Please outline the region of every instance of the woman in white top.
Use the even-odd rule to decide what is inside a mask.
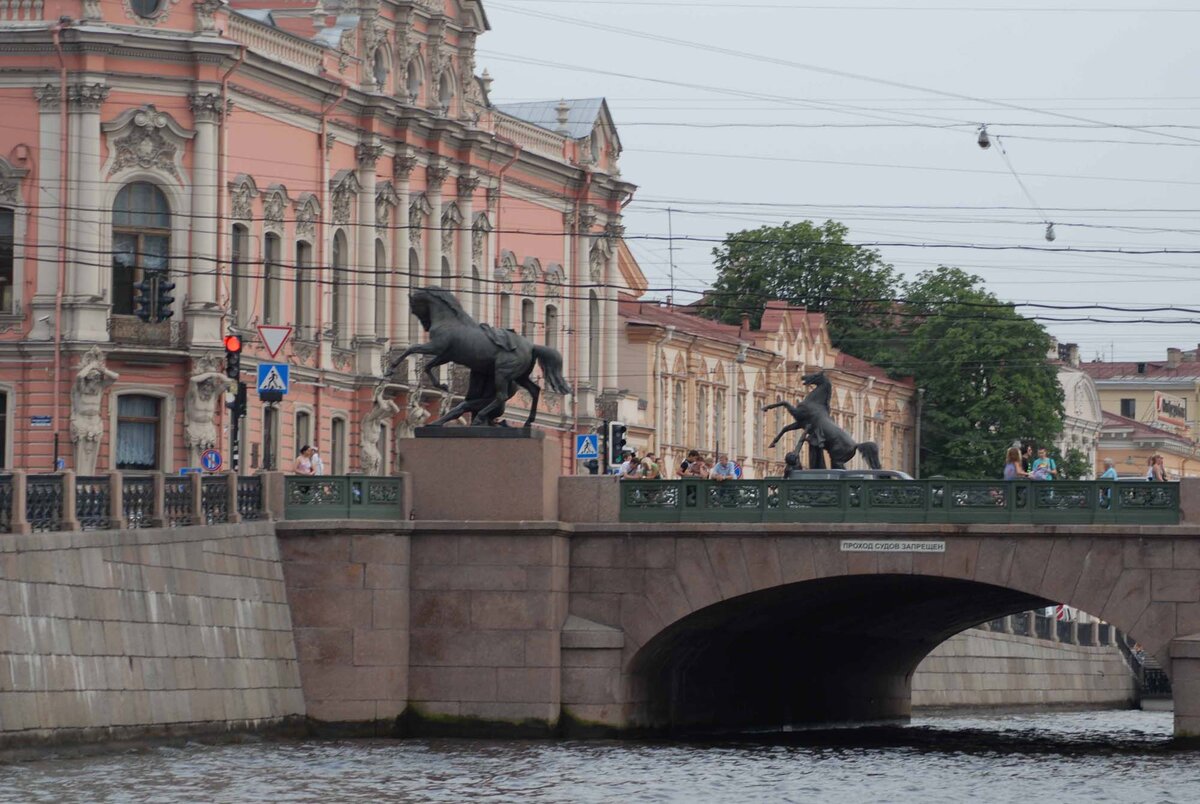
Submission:
[[[305,475],[314,475],[314,468],[311,458],[313,451],[309,445],[303,445],[294,462],[293,468],[294,474]]]

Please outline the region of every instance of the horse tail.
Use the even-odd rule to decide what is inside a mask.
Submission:
[[[562,359],[559,353],[552,348],[539,345],[533,345],[533,353],[543,373],[543,377],[547,385],[554,391],[563,395],[568,395],[572,393],[572,388],[562,374]]]
[[[857,445],[856,449],[857,453],[865,459],[871,469],[882,469],[879,453],[879,446],[874,442],[864,442]]]

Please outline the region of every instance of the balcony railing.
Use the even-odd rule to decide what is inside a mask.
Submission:
[[[828,522],[895,523],[1178,524],[1181,510],[1178,483],[1084,481],[1039,482],[930,480],[910,481],[863,479],[803,480],[768,479],[718,482],[696,480],[622,481],[620,485],[620,521],[625,522]]]
[[[168,349],[179,349],[184,342],[183,323],[178,321],[144,322],[133,316],[112,316],[108,322],[109,334],[113,343],[119,345],[130,345]]]

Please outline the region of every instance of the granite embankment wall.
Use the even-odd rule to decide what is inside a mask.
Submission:
[[[305,712],[287,596],[272,522],[202,527],[41,534],[0,538],[0,746],[251,729],[281,725]]]
[[[971,629],[944,642],[923,660],[914,674],[912,684],[912,705],[914,710],[993,707],[998,708],[1118,708],[1132,705],[1136,699],[1134,677],[1116,646],[1080,646],[1015,635]]]

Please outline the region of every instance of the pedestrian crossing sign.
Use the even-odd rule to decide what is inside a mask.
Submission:
[[[576,435],[576,456],[577,460],[599,459],[599,438],[598,434]]]
[[[258,365],[257,378],[257,389],[259,393],[272,392],[285,394],[289,391],[290,366],[286,364],[263,363]]]

